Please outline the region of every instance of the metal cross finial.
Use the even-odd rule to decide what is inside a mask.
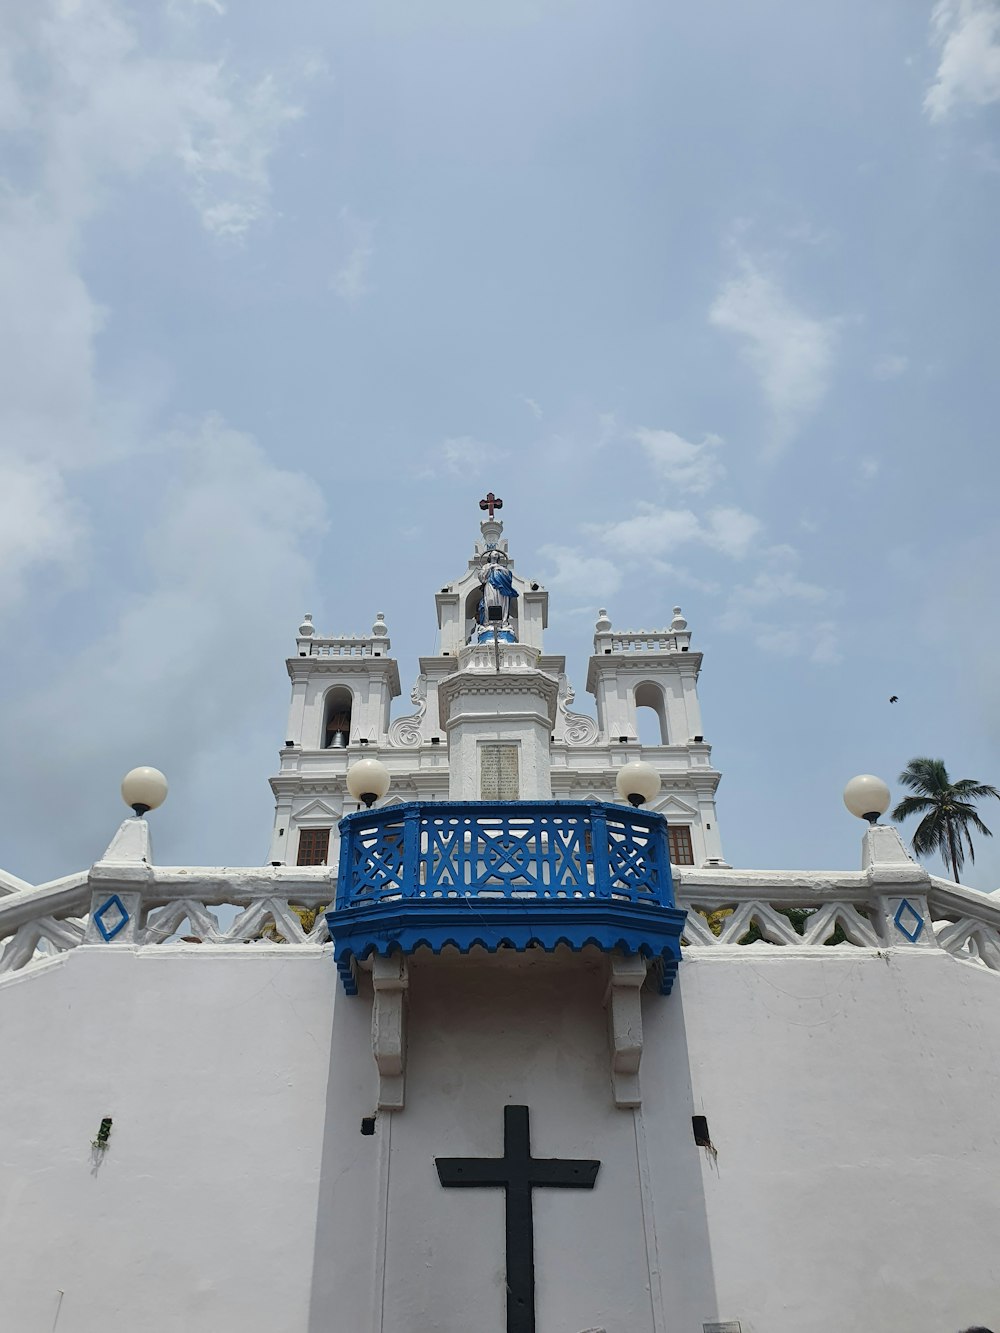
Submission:
[[[503,500],[497,497],[490,491],[485,499],[479,500],[479,506],[481,510],[488,510],[491,522],[494,517],[494,510],[499,509],[503,507]]]

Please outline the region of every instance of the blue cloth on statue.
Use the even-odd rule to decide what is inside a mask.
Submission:
[[[503,596],[513,599],[517,599],[518,595],[512,584],[512,577],[508,570],[494,566],[490,569],[487,579],[488,583]]]

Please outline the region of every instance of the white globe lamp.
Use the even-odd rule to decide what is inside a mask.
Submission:
[[[661,789],[661,777],[650,764],[642,761],[631,761],[618,770],[616,786],[619,797],[636,807],[640,806],[653,799]]]
[[[385,796],[390,786],[391,778],[389,771],[380,761],[374,758],[363,758],[348,769],[346,776],[347,787],[352,797],[369,808],[379,799]]]
[[[121,783],[121,794],[126,804],[132,807],[138,818],[163,804],[168,792],[168,784],[165,775],[157,769],[149,766],[140,766],[127,773]]]
[[[888,787],[884,781],[876,776],[868,774],[854,776],[846,785],[843,794],[845,806],[856,817],[867,820],[871,824],[876,824],[880,815],[886,812],[891,802],[891,795]]]

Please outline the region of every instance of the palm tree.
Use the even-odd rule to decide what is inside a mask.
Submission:
[[[891,813],[897,822],[918,814],[923,816],[914,833],[911,844],[915,855],[921,856],[939,852],[946,863],[950,862],[954,880],[958,881],[967,849],[970,862],[974,862],[974,851],[969,829],[972,825],[984,836],[993,836],[978,815],[973,803],[981,798],[994,797],[1000,799],[1000,792],[996,787],[968,779],[951,782],[943,760],[927,758],[914,758],[908,764],[897,780],[916,794],[904,797]]]

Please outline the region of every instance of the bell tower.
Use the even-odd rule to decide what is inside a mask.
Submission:
[[[493,511],[503,504],[491,493],[479,504],[490,512],[480,525],[481,535],[464,575],[436,597],[445,670],[436,688],[441,729],[448,737],[450,799],[501,801],[551,799],[549,740],[555,730],[562,660],[543,658],[543,633],[547,620],[547,592],[514,572],[502,526]]]
[[[337,822],[354,805],[346,803],[345,775],[352,761],[387,744],[391,703],[400,693],[398,665],[393,656],[385,617],[379,612],[369,635],[318,636],[309,613],[297,629],[296,655],[286,660],[292,691],[279,774],[270,780],[277,802],[268,861],[280,864],[335,864]]]
[[[715,809],[715,794],[721,775],[711,764],[711,747],[704,738],[697,684],[703,655],[691,649],[691,632],[679,606],[674,607],[670,626],[664,629],[615,631],[605,609],[598,613],[586,687],[595,696],[597,712],[595,747],[603,747],[614,765],[637,757],[653,765],[661,776],[662,790],[650,807],[665,815],[670,826],[671,858],[676,864],[725,865]],[[640,739],[639,713],[646,710],[658,743]]]

